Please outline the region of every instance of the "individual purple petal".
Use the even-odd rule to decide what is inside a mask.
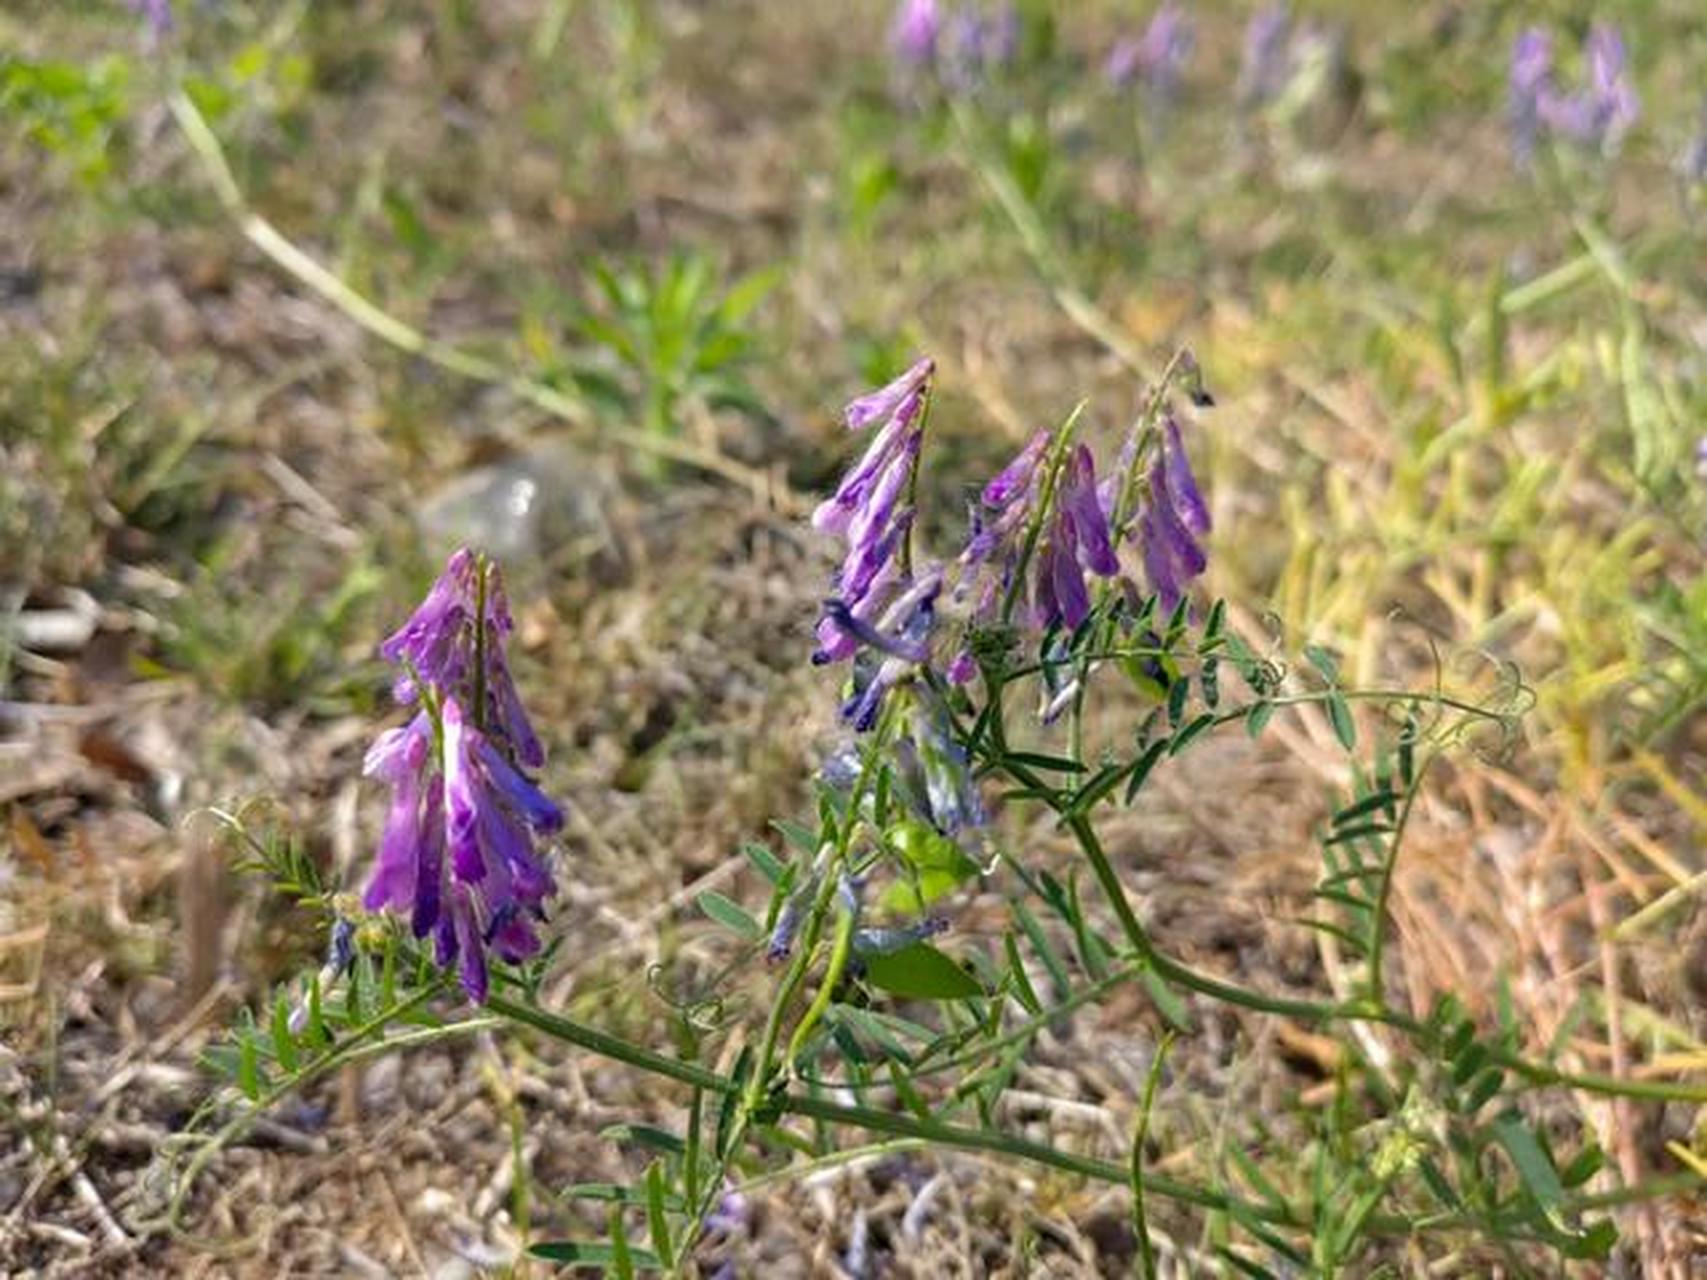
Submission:
[[[1151,470],[1151,494],[1141,521],[1142,555],[1151,584],[1165,608],[1172,608],[1182,595],[1185,584],[1203,572],[1207,565],[1206,555],[1179,514],[1176,495],[1172,493],[1165,464],[1160,461]]]
[[[473,553],[465,546],[454,553],[420,605],[403,626],[381,643],[380,652],[387,660],[396,662],[407,656],[428,676],[422,658],[453,640],[473,609],[476,564]]]
[[[897,415],[901,407],[924,388],[934,370],[934,361],[928,357],[922,357],[889,384],[856,398],[847,405],[844,411],[844,420],[848,430],[861,430],[881,418]],[[934,5],[923,6],[934,10]],[[911,411],[916,413],[916,404]]]
[[[1138,528],[1142,558],[1149,583],[1164,609],[1171,609],[1181,597],[1183,585],[1180,572],[1158,527],[1153,505],[1147,505],[1139,517]]]
[[[1061,621],[1069,630],[1076,630],[1089,615],[1090,603],[1077,553],[1076,538],[1071,521],[1059,513],[1045,552],[1041,572],[1047,574],[1054,607],[1052,616],[1044,619],[1045,625]]]
[[[500,645],[488,643],[486,688],[488,725],[492,736],[510,746],[517,762],[525,768],[536,769],[544,764],[545,752],[521,701]]]
[[[392,804],[381,839],[372,876],[363,898],[363,906],[371,912],[391,907],[400,909],[408,906],[415,897],[417,878],[422,857],[423,831],[421,825],[421,781],[416,773],[404,773],[395,780]]]
[[[472,735],[474,753],[486,777],[504,803],[532,828],[541,833],[552,833],[561,829],[564,819],[562,809],[552,801],[532,782],[515,769],[482,735]]]
[[[969,683],[977,673],[978,670],[974,656],[969,648],[963,648],[952,658],[945,672],[945,676],[949,683],[957,686]]]
[[[924,661],[928,654],[928,649],[923,643],[906,641],[899,637],[886,635],[871,624],[856,617],[851,609],[840,600],[832,598],[824,602],[824,615],[835,623],[838,630],[850,636],[856,641],[880,652],[916,663]]]
[[[465,882],[478,881],[485,872],[479,855],[476,828],[480,810],[479,775],[472,757],[469,739],[476,731],[465,727],[460,707],[454,698],[446,697],[442,711],[444,763],[444,780],[447,844],[451,854],[453,874]]]
[[[865,502],[874,484],[906,437],[922,403],[922,396],[916,391],[903,400],[881,430],[873,437],[864,454],[844,476],[833,495],[816,509],[812,518],[812,525],[821,532],[833,534],[845,533],[855,514]]]
[[[982,492],[981,499],[985,506],[999,510],[1006,507],[1029,488],[1052,437],[1046,428],[1037,432],[1014,459],[989,481]]]
[[[484,1003],[488,993],[488,975],[483,940],[475,919],[473,905],[463,895],[453,912],[457,949],[460,956],[459,975],[465,992],[475,1003]]]
[[[1212,526],[1210,514],[1197,483],[1182,441],[1179,423],[1170,414],[1165,423],[1165,433],[1162,454],[1168,492],[1175,512],[1184,526],[1192,533],[1200,536],[1208,533]]]
[[[908,507],[896,512],[887,530],[881,536],[850,549],[836,580],[836,588],[843,599],[852,605],[856,605],[875,589],[878,583],[897,574],[896,556],[910,529],[914,518],[914,510]]]
[[[536,855],[527,833],[509,814],[494,806],[483,811],[479,821],[479,837],[491,878],[481,886],[483,896],[498,908],[514,906],[519,903],[537,907],[549,896],[553,887],[549,871]]]
[[[444,850],[442,787],[433,785],[428,791],[423,806],[421,820],[422,837],[419,841],[415,893],[411,918],[411,931],[416,938],[423,938],[442,921],[442,885]]]
[[[893,457],[873,487],[865,505],[856,513],[847,530],[850,553],[856,554],[877,544],[895,516],[902,496],[906,489],[918,455],[919,437],[915,432],[911,437],[912,443]]]
[[[1108,521],[1098,500],[1094,460],[1089,447],[1081,443],[1074,448],[1062,475],[1060,503],[1061,511],[1074,532],[1079,555],[1086,567],[1101,576],[1113,576],[1119,572],[1119,563],[1110,540]]]
[[[515,909],[500,914],[487,931],[486,940],[487,946],[508,963],[514,964],[523,962],[540,952],[540,941],[528,917]]]

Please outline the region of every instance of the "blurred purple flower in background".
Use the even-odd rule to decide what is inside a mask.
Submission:
[[[992,5],[976,0],[947,9],[936,0],[900,0],[890,25],[889,42],[893,60],[904,81],[915,82],[923,73],[934,72],[942,85],[954,93],[972,93],[988,81],[992,72],[1013,62],[1019,49],[1020,17],[1012,0]]]
[[[469,998],[483,1002],[488,992],[487,950],[514,964],[537,952],[540,943],[533,929],[553,888],[550,872],[536,850],[535,840],[562,828],[563,812],[520,770],[543,763],[543,752],[511,682],[504,650],[512,624],[498,571],[465,548],[455,552],[413,616],[380,647],[384,657],[406,668],[394,687],[399,702],[422,707],[407,725],[383,732],[368,751],[363,772],[392,786],[392,802],[364,902],[367,909],[408,911],[416,938],[434,937],[436,960],[443,968],[455,964]],[[476,723],[465,718],[464,706],[479,707],[484,697],[485,715]]]
[[[941,71],[944,84],[956,92],[971,93],[987,81],[991,72],[1012,62],[1018,45],[1018,15],[1012,4],[999,5],[992,14],[975,4],[966,4],[955,10],[948,23],[948,37],[941,51]]]
[[[1508,77],[1508,112],[1514,152],[1520,163],[1527,164],[1532,156],[1541,125],[1541,105],[1544,94],[1550,92],[1552,61],[1550,37],[1545,30],[1533,27],[1522,31],[1514,43]]]
[[[901,0],[890,27],[890,44],[896,60],[908,69],[916,70],[930,66],[937,56],[944,24],[937,0]]]
[[[1509,76],[1509,110],[1514,153],[1521,165],[1530,162],[1538,139],[1544,134],[1573,143],[1587,151],[1605,154],[1615,152],[1640,115],[1640,100],[1628,73],[1625,45],[1616,27],[1603,21],[1592,26],[1584,50],[1587,84],[1575,93],[1564,93],[1554,79],[1550,39],[1544,30],[1532,27],[1522,31],[1514,43]]]
[[[1256,10],[1248,22],[1244,34],[1237,94],[1239,105],[1246,110],[1264,105],[1278,97],[1291,79],[1294,67],[1291,46],[1292,27],[1289,6],[1279,0]]]
[[[1153,98],[1165,103],[1175,98],[1195,41],[1194,29],[1181,7],[1173,0],[1165,0],[1152,17],[1141,36],[1121,38],[1112,46],[1104,67],[1105,76],[1114,87],[1124,88],[1138,81]]]
[[[150,40],[156,43],[161,42],[169,36],[175,25],[170,0],[126,0],[131,11],[142,18],[148,30]]]

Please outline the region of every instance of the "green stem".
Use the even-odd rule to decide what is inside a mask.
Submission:
[[[1380,1006],[1384,1005],[1384,981],[1382,972],[1387,932],[1386,922],[1396,870],[1403,839],[1420,790],[1421,781],[1439,752],[1432,752],[1423,760],[1406,792],[1404,803],[1389,839],[1372,908],[1368,954],[1367,985],[1370,1003]]]

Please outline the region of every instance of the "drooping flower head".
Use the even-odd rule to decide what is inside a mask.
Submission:
[[[445,568],[411,618],[379,646],[382,657],[403,669],[394,683],[394,695],[400,703],[413,704],[417,699],[416,678],[424,680],[431,688],[450,691],[467,704],[484,703],[479,712],[491,732],[526,768],[538,768],[545,758],[542,747],[519,700],[506,660],[506,643],[514,628],[500,572],[495,565],[481,563],[469,549],[461,548],[451,556]]]
[[[1146,575],[1162,609],[1173,610],[1192,580],[1204,573],[1208,558],[1199,540],[1211,530],[1211,519],[1186,453],[1177,420],[1170,414],[1164,420],[1161,444],[1148,473],[1148,491],[1138,513],[1136,531]]]
[[[383,655],[406,668],[394,689],[400,702],[420,708],[407,725],[383,732],[368,752],[363,772],[392,786],[392,802],[363,904],[369,909],[407,911],[416,938],[432,937],[438,964],[457,967],[464,990],[475,1001],[484,1001],[488,990],[487,951],[513,964],[537,952],[540,943],[534,928],[553,889],[550,873],[536,848],[536,839],[561,829],[563,813],[522,771],[543,762],[543,749],[526,718],[509,675],[504,649],[513,626],[496,568],[464,549],[455,553],[413,617],[380,648]]]
[[[1106,516],[1099,505],[1095,463],[1088,445],[1071,445],[1059,464],[1047,510],[1039,512],[1051,479],[1046,463],[1055,437],[1050,431],[1038,432],[1006,467],[986,485],[973,512],[973,530],[960,560],[961,576],[956,596],[971,600],[972,623],[981,627],[995,620],[997,607],[1013,590],[1035,520],[1039,535],[1032,549],[1029,622],[1043,628],[1059,625],[1075,630],[1089,614],[1090,602],[1085,572],[1108,578],[1119,571]],[[971,675],[970,654],[963,651],[949,670],[950,679],[959,683]]]
[[[844,537],[847,547],[817,629],[818,646],[811,658],[820,664],[844,661],[865,651],[865,660],[855,671],[855,692],[844,711],[861,728],[872,724],[885,691],[925,658],[941,574],[909,572],[905,565],[905,544],[915,515],[908,496],[922,443],[924,409],[935,364],[924,357],[890,383],[849,403],[843,416],[850,431],[881,423],[864,455],[850,468],[833,494],[815,510],[812,522],[819,531]]]

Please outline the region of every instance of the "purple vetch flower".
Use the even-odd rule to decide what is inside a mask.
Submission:
[[[1140,37],[1124,37],[1112,47],[1104,67],[1105,76],[1114,87],[1123,88],[1139,81],[1158,102],[1170,102],[1176,94],[1194,43],[1194,31],[1182,8],[1173,0],[1163,0]]]
[[[1610,23],[1599,22],[1591,28],[1586,47],[1590,81],[1589,92],[1595,105],[1596,144],[1614,150],[1640,116],[1640,99],[1627,73],[1625,45],[1618,29]]]
[[[864,454],[846,473],[833,495],[816,509],[812,522],[818,530],[844,537],[848,548],[832,585],[834,594],[818,625],[813,662],[822,664],[850,659],[880,626],[881,614],[911,585],[901,567],[902,552],[911,529],[913,511],[908,495],[922,444],[924,410],[934,363],[925,357],[888,385],[855,399],[844,412],[848,427],[855,430],[883,421]]]
[[[958,561],[959,576],[952,596],[958,604],[970,602],[970,623],[977,627],[993,623],[1002,600],[1011,587],[1022,550],[1023,534],[1036,501],[1040,467],[1054,436],[1046,428],[1035,433],[1019,453],[988,482],[972,507],[968,542]],[[975,673],[976,665],[969,647],[963,647],[951,661],[945,675],[952,684],[965,684]]]
[[[385,656],[411,669],[396,690],[400,701],[422,705],[408,725],[383,732],[367,753],[363,772],[392,786],[392,802],[364,903],[367,909],[408,911],[416,938],[432,937],[439,966],[457,964],[463,988],[478,1003],[488,991],[487,951],[516,964],[539,950],[535,928],[554,885],[534,842],[561,829],[564,814],[521,770],[541,763],[544,752],[528,723],[509,676],[504,650],[512,625],[498,570],[464,549],[456,553],[411,619],[381,647]],[[484,696],[484,720],[472,722],[463,709]]]
[[[1520,164],[1527,164],[1532,156],[1541,126],[1541,106],[1543,99],[1551,94],[1552,57],[1550,37],[1546,31],[1532,26],[1520,33],[1513,46],[1508,79],[1508,113],[1514,153]]]
[[[1594,152],[1613,153],[1640,115],[1640,99],[1628,75],[1625,47],[1617,28],[1607,23],[1594,24],[1583,49],[1587,83],[1573,94],[1562,91],[1553,80],[1549,38],[1540,28],[1525,29],[1514,45],[1510,73],[1510,110],[1514,149],[1520,161],[1527,161],[1542,132]]]
[[[467,547],[452,554],[444,569],[410,619],[379,646],[382,657],[405,669],[394,684],[394,697],[405,705],[417,701],[416,678],[423,680],[433,689],[448,692],[469,706],[483,696],[486,731],[525,768],[538,768],[544,761],[544,750],[522,706],[507,664],[506,645],[514,626],[498,567],[481,563]]]
[[[1695,451],[1695,471],[1698,479],[1707,482],[1707,436],[1703,436],[1698,441]]]
[[[1017,51],[1019,30],[1017,12],[1011,3],[1000,4],[993,13],[987,13],[980,4],[960,5],[949,18],[939,60],[942,80],[950,89],[963,93],[974,92],[987,80],[992,72],[1011,63]]]
[[[933,63],[937,55],[944,24],[937,0],[901,0],[890,27],[890,45],[895,58],[904,68],[914,71],[927,67]]]
[[[921,357],[903,373],[886,385],[856,398],[847,405],[844,411],[844,421],[849,430],[864,429],[880,418],[893,418],[909,397],[924,390],[934,372],[934,361],[928,357]]]
[[[1285,88],[1293,73],[1291,42],[1291,20],[1288,5],[1281,0],[1275,0],[1254,12],[1245,29],[1237,94],[1239,104],[1246,110],[1264,105],[1278,97]]]
[[[1210,516],[1186,454],[1176,420],[1167,418],[1160,450],[1150,466],[1147,495],[1140,508],[1136,530],[1146,574],[1162,608],[1170,611],[1178,604],[1191,580],[1204,573],[1208,559],[1198,539],[1210,531]]]
[[[827,607],[838,625],[851,631],[862,649],[855,664],[851,692],[843,704],[840,714],[859,733],[874,727],[887,694],[929,660],[929,641],[935,620],[935,605],[944,579],[941,570],[932,567],[904,587],[873,624],[859,621],[838,601]]]
[[[1074,447],[1062,468],[1055,505],[1046,525],[1034,581],[1033,600],[1040,626],[1062,625],[1075,631],[1088,617],[1091,603],[1083,574],[1088,571],[1102,577],[1113,577],[1120,569],[1110,541],[1108,521],[1099,501],[1094,461],[1088,446],[1081,443]]]
[[[721,1196],[716,1204],[705,1216],[702,1222],[702,1230],[708,1238],[732,1239],[748,1233],[752,1210],[750,1199],[732,1186]]]
[[[128,0],[128,7],[143,20],[152,42],[159,43],[168,37],[174,28],[175,24],[170,0]]]

